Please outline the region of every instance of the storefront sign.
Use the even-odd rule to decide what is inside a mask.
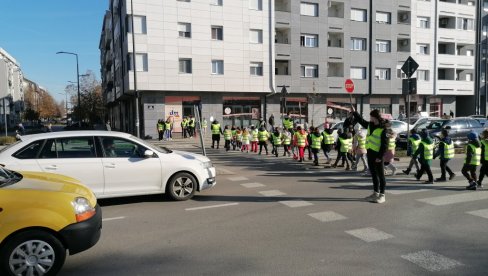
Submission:
[[[227,115],[231,114],[231,108],[228,107],[224,109],[225,114]]]
[[[173,131],[177,132],[181,132],[182,111],[182,106],[180,102],[180,104],[174,103],[170,103],[172,104],[166,104],[165,107],[165,118],[163,119],[171,119],[169,120],[173,122]]]

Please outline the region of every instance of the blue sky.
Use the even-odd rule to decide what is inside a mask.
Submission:
[[[74,55],[55,55],[59,51],[73,52],[79,54],[80,75],[92,69],[100,79],[100,53],[98,48],[104,13],[108,7],[108,0],[1,0],[0,33],[0,47],[4,49],[20,63],[24,75],[49,90],[52,96],[59,100],[64,99],[64,89],[69,81],[76,81],[76,61]]]

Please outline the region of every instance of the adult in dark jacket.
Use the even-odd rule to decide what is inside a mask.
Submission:
[[[448,131],[444,128],[441,132],[441,139],[438,145],[437,150],[434,155],[434,159],[438,157],[440,158],[441,177],[437,178],[436,181],[447,181],[446,174],[446,170],[449,174],[449,180],[452,180],[455,176],[454,172],[449,168],[448,163],[454,156],[454,145],[451,139],[448,135]]]
[[[417,150],[413,155],[415,157],[419,157],[420,162],[421,166],[419,172],[415,176],[417,180],[421,180],[420,179],[424,173],[427,173],[429,179],[423,183],[430,184],[434,183],[433,175],[431,169],[433,154],[434,144],[432,139],[427,131],[423,130],[420,135],[422,139]]]
[[[353,107],[353,115],[355,119],[363,128],[367,129],[367,140],[366,144],[368,164],[370,170],[373,183],[373,194],[367,197],[366,200],[377,203],[383,203],[386,201],[385,194],[386,182],[384,174],[383,156],[388,146],[388,140],[386,136],[386,131],[384,131],[385,125],[385,121],[381,116],[379,110],[372,110],[370,113],[370,122],[364,120],[360,114],[356,112]]]
[[[215,143],[217,143],[217,150],[219,147],[220,139],[220,135],[224,133],[223,132],[221,128],[221,126],[217,120],[214,120],[211,125],[212,139],[212,144],[211,148],[213,148],[215,147]]]

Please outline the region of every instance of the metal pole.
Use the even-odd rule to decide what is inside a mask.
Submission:
[[[5,132],[5,136],[8,136],[8,134],[7,131],[8,133],[7,127],[8,129],[7,122],[7,118],[5,102],[5,96],[3,99],[3,104],[4,120]]]
[[[194,105],[194,109],[196,124],[197,129],[198,129],[200,141],[202,149],[202,153],[205,157],[206,155],[206,149],[205,149],[203,137],[201,127],[201,121],[200,114],[198,106]]]
[[[131,17],[132,39],[132,52],[133,52],[132,56],[133,70],[134,83],[135,103],[135,115],[136,136],[140,138],[140,127],[139,106],[139,93],[137,90],[137,78],[136,67],[136,63],[135,38],[134,19],[133,4],[133,0],[131,0]]]
[[[410,136],[410,91],[410,76],[411,75],[407,76],[407,86],[408,84],[407,93],[408,91],[407,98],[407,150],[408,148],[408,143]],[[410,61],[407,61],[407,71],[410,75]]]
[[[81,127],[82,114],[81,105],[81,101],[80,88],[80,84],[79,77],[80,79],[79,71],[79,67],[78,56],[79,55],[75,54],[76,58],[77,68],[77,88],[78,106],[78,122],[80,129]]]

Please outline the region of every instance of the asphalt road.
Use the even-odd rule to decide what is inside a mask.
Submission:
[[[101,200],[104,220],[102,238],[94,248],[68,258],[60,275],[396,275],[486,275],[488,268],[487,258],[488,254],[488,191],[465,191],[466,182],[460,174],[452,182],[429,185],[417,183],[412,176],[399,175],[387,178],[388,185],[385,204],[374,204],[362,200],[372,191],[370,178],[340,169],[313,168],[310,161],[302,165],[288,158],[265,156],[236,152],[226,153],[222,150],[208,150],[209,156],[218,168],[217,186],[196,195],[193,200],[182,202],[171,202],[158,195],[105,200]],[[462,159],[455,159],[452,165],[454,171],[460,172]],[[439,176],[440,170],[434,167],[435,178]],[[405,167],[405,159],[399,163],[400,169]]]

